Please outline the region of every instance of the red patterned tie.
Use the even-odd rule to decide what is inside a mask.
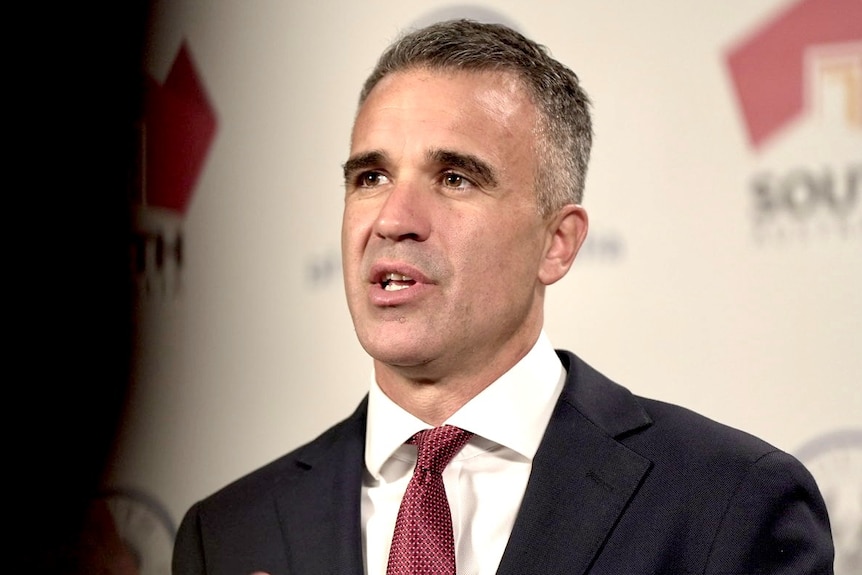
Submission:
[[[418,452],[417,463],[401,503],[396,522],[387,568],[387,575],[455,575],[455,559],[452,520],[442,478],[442,471],[455,455],[468,441],[473,434],[453,426],[446,425],[417,433],[407,443],[416,444]]]

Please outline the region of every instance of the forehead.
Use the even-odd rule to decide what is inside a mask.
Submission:
[[[535,134],[537,113],[531,99],[516,74],[506,71],[480,71],[434,70],[420,68],[396,72],[386,76],[377,84],[360,107],[355,121],[351,143],[352,150],[374,144],[374,138],[402,138],[404,145],[417,139],[464,139],[465,143],[493,145],[496,139],[515,140],[532,144]]]

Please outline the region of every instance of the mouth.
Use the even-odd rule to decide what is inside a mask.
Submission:
[[[402,261],[389,260],[385,261],[381,259],[371,265],[367,273],[367,280],[371,289],[370,296],[375,305],[388,306],[405,304],[416,301],[416,297],[427,294],[428,290],[435,282],[424,273],[418,266]]]
[[[398,291],[410,288],[411,286],[415,285],[416,281],[412,277],[394,272],[390,272],[383,275],[378,283],[384,291]]]

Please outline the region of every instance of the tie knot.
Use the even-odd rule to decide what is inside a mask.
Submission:
[[[450,425],[446,425],[421,431],[414,435],[408,442],[416,445],[418,453],[417,468],[440,474],[454,456],[472,437],[473,433]]]

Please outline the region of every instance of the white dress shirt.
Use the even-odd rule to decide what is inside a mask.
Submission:
[[[443,479],[452,514],[458,575],[492,575],[496,572],[513,526],[529,477],[534,457],[564,383],[566,372],[543,331],[531,351],[506,373],[471,400],[445,422],[476,434],[444,470]],[[403,443],[417,432],[430,426],[402,409],[381,391],[372,375],[369,397],[365,453],[366,471],[362,488],[362,530],[366,575],[385,575],[390,545],[399,506],[416,463],[416,447]]]

